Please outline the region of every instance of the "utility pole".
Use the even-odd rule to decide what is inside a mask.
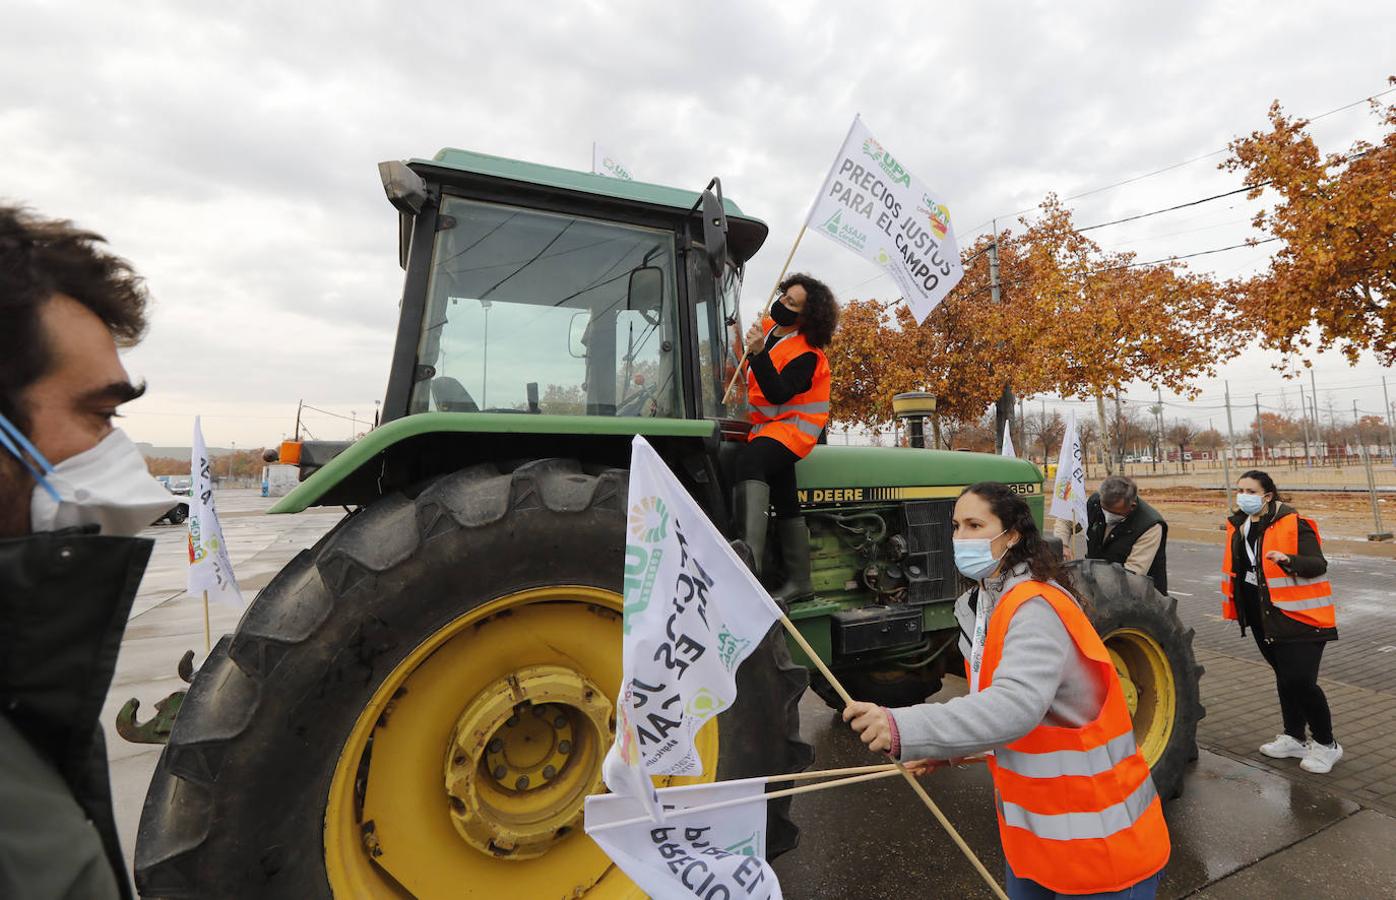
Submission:
[[[1232,493],[1232,483],[1229,471],[1229,458],[1234,449],[1234,438],[1228,380],[1225,384],[1225,396],[1228,432],[1228,441],[1227,446],[1223,453],[1225,489],[1227,506],[1228,511],[1234,508]]]
[[[1116,464],[1121,474],[1124,474],[1124,457],[1125,453],[1122,405],[1119,393],[1117,388],[1115,396],[1116,414],[1115,434],[1116,438]]]
[[[1298,388],[1300,394],[1301,420],[1301,425],[1304,445],[1305,459],[1307,467],[1312,467],[1313,463],[1310,454],[1309,429],[1308,422],[1308,412],[1303,388],[1301,383]]]
[[[1261,416],[1261,410],[1259,402],[1259,393],[1255,393],[1256,425],[1258,437],[1260,458],[1263,465],[1266,458],[1263,428],[1263,424]]]
[[[1393,424],[1391,412],[1391,404],[1387,390],[1386,377],[1382,376],[1382,381],[1385,410],[1389,433],[1389,446],[1388,444],[1389,457],[1392,461],[1396,466],[1396,424]]]
[[[1374,532],[1368,535],[1368,541],[1386,541],[1392,539],[1392,534],[1386,531],[1382,522],[1372,465],[1360,427],[1357,401],[1353,399],[1354,431],[1358,445],[1359,453],[1364,463],[1374,524]]]
[[[1311,365],[1309,369],[1311,383],[1310,400],[1313,412],[1314,431],[1317,445],[1321,445],[1324,450],[1323,456],[1326,460],[1327,454],[1326,450],[1327,444],[1326,440],[1322,440],[1319,423],[1319,414],[1317,404],[1317,392],[1314,371]]]
[[[1156,386],[1156,406],[1155,410],[1156,420],[1156,435],[1155,448],[1152,458],[1151,471],[1157,471],[1158,457],[1161,455],[1164,441],[1163,406],[1161,399],[1161,387]]]
[[[1002,443],[1005,427],[1011,425],[1015,403],[1011,384],[1005,381],[1001,395],[996,402],[995,417],[995,451],[1001,453],[1003,449]],[[1001,283],[997,225],[996,220],[992,220],[993,238],[988,250],[991,294],[991,302],[996,305],[1001,303]]]

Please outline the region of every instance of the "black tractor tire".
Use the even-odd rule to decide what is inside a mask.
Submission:
[[[177,526],[182,524],[188,519],[188,505],[182,503],[177,505],[167,513],[166,518],[171,524]]]
[[[1185,626],[1177,615],[1177,599],[1159,592],[1150,578],[1130,572],[1118,564],[1096,559],[1078,559],[1068,564],[1075,586],[1090,602],[1089,616],[1098,633],[1110,648],[1122,632],[1144,633],[1161,650],[1169,668],[1174,692],[1171,731],[1160,755],[1152,763],[1152,777],[1160,796],[1166,800],[1181,796],[1188,764],[1197,758],[1196,731],[1206,712],[1200,701],[1200,679],[1204,670],[1196,661],[1193,646],[1194,630]]]
[[[279,573],[247,609],[236,633],[221,639],[191,685],[146,796],[135,849],[136,884],[145,898],[330,898],[323,827],[331,781],[351,730],[376,689],[423,640],[483,603],[529,588],[572,583],[621,593],[627,505],[627,471],[590,469],[573,460],[547,458],[509,469],[486,463],[439,478],[413,497],[391,494],[347,519]],[[792,664],[783,636],[774,630],[738,670],[739,700],[719,717],[717,780],[804,770],[813,762],[813,749],[799,737],[798,701],[807,684],[806,670]],[[772,857],[797,845],[788,799],[769,803],[768,855]],[[570,886],[560,885],[556,896],[572,896]],[[462,843],[461,853],[479,852]]]

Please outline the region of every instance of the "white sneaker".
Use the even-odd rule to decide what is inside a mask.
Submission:
[[[1278,759],[1291,758],[1306,758],[1310,751],[1311,742],[1302,742],[1287,734],[1282,733],[1276,736],[1275,740],[1260,746],[1260,752],[1269,757]]]
[[[1342,758],[1344,752],[1342,747],[1336,741],[1330,746],[1311,741],[1307,752],[1301,762],[1300,767],[1306,771],[1317,774],[1325,774],[1330,772],[1334,764]]]

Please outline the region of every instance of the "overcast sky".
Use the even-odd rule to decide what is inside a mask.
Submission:
[[[191,416],[201,412],[210,445],[272,444],[292,427],[297,399],[363,420],[384,393],[400,286],[393,211],[383,197],[375,164],[453,146],[587,171],[593,139],[621,155],[638,179],[697,189],[719,174],[730,197],[773,228],[768,243],[749,268],[744,307],[759,308],[855,112],[893,154],[948,202],[963,246],[990,217],[1008,221],[1052,190],[1067,197],[1221,149],[1231,138],[1261,127],[1273,98],[1294,114],[1315,115],[1383,90],[1395,69],[1396,6],[1381,4],[1268,3],[1009,3],[949,4],[656,3],[10,3],[0,36],[0,196],[100,231],[147,276],[155,301],[150,338],[125,361],[151,388],[123,423],[135,440],[187,446]],[[1251,207],[1240,197],[1093,233],[1102,245],[1151,259],[1232,245],[1248,237]],[[1215,156],[1071,202],[1082,226],[1202,197],[1239,185]],[[894,294],[875,266],[811,236],[794,263],[827,279],[843,299]],[[1316,360],[1321,409],[1381,411],[1381,367],[1369,359],[1354,368],[1337,356]],[[1271,355],[1251,352],[1222,370],[1240,399],[1279,407],[1282,382]],[[1315,122],[1311,130],[1326,152],[1376,134],[1373,115],[1359,106]],[[1264,246],[1201,257],[1194,268],[1232,277],[1257,269],[1268,256]],[[1219,380],[1196,403],[1170,406],[1168,414],[1224,424]],[[348,438],[351,422],[319,416],[308,419],[319,437]]]

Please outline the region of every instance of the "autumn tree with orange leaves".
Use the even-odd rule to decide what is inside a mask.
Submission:
[[[1308,120],[1287,118],[1277,102],[1270,107],[1270,131],[1253,133],[1230,144],[1232,155],[1221,167],[1242,172],[1254,200],[1271,190],[1278,200],[1257,214],[1252,224],[1281,241],[1266,273],[1234,286],[1232,301],[1250,327],[1259,332],[1266,345],[1288,354],[1337,348],[1354,363],[1363,350],[1371,350],[1384,365],[1396,363],[1396,237],[1396,105],[1383,106],[1373,100],[1372,107],[1387,132],[1380,143],[1357,142],[1345,153],[1322,156],[1307,130]],[[1317,325],[1316,342],[1309,325]]]

